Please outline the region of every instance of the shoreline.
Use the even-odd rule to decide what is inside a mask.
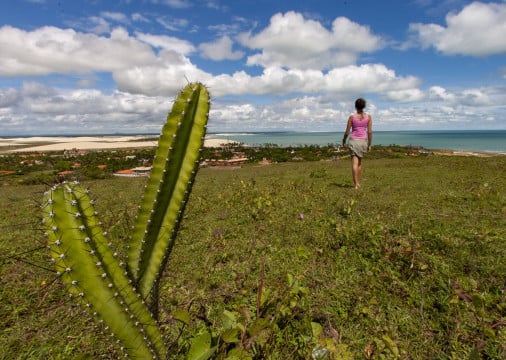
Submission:
[[[430,150],[431,153],[438,156],[467,156],[486,157],[501,156],[505,156],[506,154],[504,153],[480,151],[474,151],[452,150],[441,150],[437,149],[439,150]]]
[[[47,137],[43,136],[23,137],[12,137],[4,138],[0,137],[0,153],[43,152],[71,150],[75,149],[80,150],[106,150],[144,148],[149,148],[156,147],[158,143],[158,136],[154,135],[107,135],[103,136],[59,136]],[[506,155],[504,152],[494,152],[470,150],[434,149],[424,149],[436,155],[443,156],[468,156],[487,157],[501,155]],[[217,135],[210,134],[211,138],[206,137],[204,141],[204,147],[209,147],[218,148],[230,144],[238,143],[237,141],[224,138],[213,138]]]
[[[134,135],[130,136],[101,136],[63,137],[42,137],[36,136],[32,137],[0,138],[0,153],[38,152],[73,150],[71,149],[84,150],[107,150],[137,148],[149,148],[158,146],[158,138],[154,136],[145,136]],[[210,139],[206,138],[204,141],[204,147],[221,147],[224,145],[237,142],[226,139]]]

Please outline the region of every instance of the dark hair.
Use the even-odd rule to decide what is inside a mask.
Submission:
[[[358,98],[355,102],[355,106],[356,110],[360,113],[362,113],[364,108],[366,107],[366,100],[362,98]]]

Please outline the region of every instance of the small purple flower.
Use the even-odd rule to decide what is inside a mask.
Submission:
[[[304,214],[302,213],[300,213],[298,217],[300,219],[298,220],[303,220],[304,218]]]

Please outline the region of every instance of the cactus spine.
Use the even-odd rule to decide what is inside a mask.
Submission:
[[[77,183],[63,183],[56,185],[44,194],[42,209],[42,218],[46,233],[48,247],[58,275],[66,286],[71,297],[76,298],[114,339],[127,356],[138,359],[166,359],[166,349],[156,320],[158,299],[157,285],[175,240],[178,228],[198,165],[200,150],[203,144],[210,105],[209,95],[204,85],[198,83],[187,85],[177,98],[162,130],[150,178],[148,181],[131,238],[127,264],[121,262],[102,229],[91,198],[87,190]],[[151,306],[146,306],[145,299],[149,299]]]

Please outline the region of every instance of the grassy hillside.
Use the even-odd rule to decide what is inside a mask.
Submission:
[[[365,159],[362,189],[353,190],[349,160],[286,163],[264,166],[248,165],[239,169],[202,169],[198,174],[176,244],[170,258],[161,292],[161,324],[175,359],[183,358],[192,337],[208,328],[218,342],[218,359],[234,348],[242,351],[242,358],[267,359],[439,359],[506,359],[506,165],[506,156],[484,158],[432,156],[399,159]],[[0,195],[0,332],[0,359],[32,359],[115,358],[113,341],[101,336],[81,308],[73,304],[51,270],[38,222],[38,206],[44,186],[3,186]],[[116,178],[86,182],[95,195],[104,226],[120,249],[130,226],[146,180],[137,178]],[[230,322],[241,324],[245,330],[231,341],[225,330]]]

